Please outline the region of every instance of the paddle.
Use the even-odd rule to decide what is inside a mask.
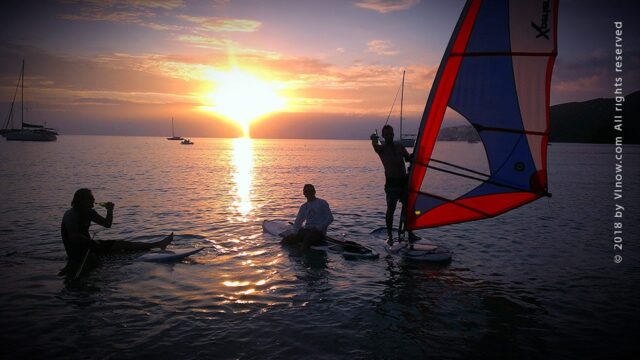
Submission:
[[[74,277],[74,280],[78,278],[85,264],[90,252],[90,247],[86,252],[84,256],[83,260]]]
[[[83,260],[74,277],[74,280],[78,278],[83,269],[87,259],[90,253],[90,249],[89,247],[85,253]],[[90,239],[93,241],[95,237],[101,230],[96,230],[93,234],[92,238]]]

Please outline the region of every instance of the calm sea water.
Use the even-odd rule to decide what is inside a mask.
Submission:
[[[540,358],[609,358],[633,347],[631,341],[639,337],[640,319],[637,309],[640,282],[639,215],[640,148],[626,145],[624,161],[624,238],[621,264],[613,262],[614,180],[613,146],[556,144],[549,148],[550,197],[493,219],[418,232],[454,250],[453,262],[443,266],[416,263],[384,255],[383,240],[367,234],[384,223],[383,170],[368,141],[197,139],[192,147],[157,138],[62,136],[54,143],[0,142],[0,266],[0,332],[3,342],[1,357],[127,358],[153,354],[161,358]],[[136,255],[116,255],[104,259],[103,265],[78,281],[67,283],[55,274],[65,265],[65,254],[59,235],[60,220],[76,188],[91,187],[97,200],[116,202],[114,226],[97,234],[98,239],[158,240],[173,230],[176,248],[208,247],[205,251],[182,263],[160,264],[134,261]],[[337,219],[329,231],[372,246],[383,255],[377,260],[346,260],[336,253],[304,255],[282,248],[274,238],[261,233],[263,219],[292,219],[303,200],[302,185],[314,182],[319,196],[329,201]],[[447,143],[448,152],[478,152],[479,144]]]

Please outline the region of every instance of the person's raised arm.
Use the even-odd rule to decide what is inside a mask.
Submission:
[[[372,145],[373,148],[376,153],[380,153],[382,150],[382,146],[383,145],[379,144],[379,137],[377,133],[375,133],[370,136],[370,137]]]
[[[107,228],[110,228],[112,224],[113,220],[113,214],[114,204],[111,202],[109,202],[105,204],[105,208],[107,209],[107,213],[106,218],[97,213],[95,210],[91,210],[90,213],[90,220],[98,224]]]

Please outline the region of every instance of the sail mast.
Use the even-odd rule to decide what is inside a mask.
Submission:
[[[404,90],[405,72],[407,71],[403,70],[403,75],[401,89],[401,95],[400,114],[400,129],[399,127],[400,135],[400,141],[402,144],[403,129],[402,131],[403,117],[403,96]]]
[[[25,66],[25,62],[23,58],[22,63],[22,70],[21,77],[22,81],[21,92],[21,128],[25,127],[24,126],[24,80]]]
[[[6,121],[5,122],[3,130],[5,130],[9,129],[9,123],[10,125],[10,129],[13,129],[14,127],[13,119],[14,117],[15,102],[17,97],[18,89],[20,88],[20,84],[22,77],[22,71],[16,84],[16,86],[11,104],[10,110]]]

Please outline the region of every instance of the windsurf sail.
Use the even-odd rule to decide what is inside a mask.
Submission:
[[[547,187],[547,148],[549,129],[549,104],[550,82],[557,49],[557,26],[558,0],[469,0],[464,7],[440,66],[422,117],[410,172],[406,227],[410,230],[483,219],[496,216],[544,196],[550,196]],[[447,107],[453,110],[473,126],[479,136],[484,153],[485,169],[481,171],[464,164],[434,158],[434,149]],[[460,193],[453,196],[439,189],[455,186],[455,181],[430,187],[430,180],[439,175],[459,178],[473,184]],[[466,158],[474,158],[478,155],[470,152]]]

